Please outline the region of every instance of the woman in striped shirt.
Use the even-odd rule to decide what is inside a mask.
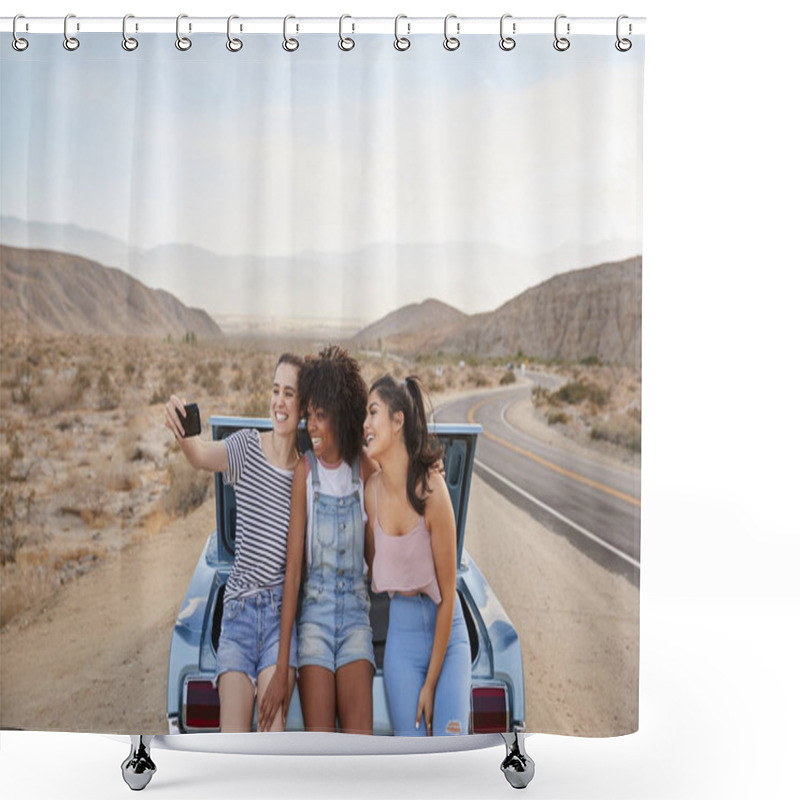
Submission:
[[[279,646],[281,609],[286,567],[286,552],[293,473],[298,462],[297,427],[300,416],[298,397],[298,374],[303,361],[292,353],[280,356],[275,372],[270,407],[273,429],[266,432],[249,429],[240,430],[223,440],[210,442],[186,436],[181,422],[185,417],[185,401],[174,395],[165,405],[166,427],[171,430],[188,461],[194,468],[223,473],[223,480],[235,488],[237,507],[234,565],[226,585],[215,678],[220,694],[220,726],[222,732],[246,732],[251,730],[255,700],[262,697],[275,670]],[[292,667],[296,666],[296,637],[293,631],[290,661]],[[283,730],[283,719],[278,714],[270,730]],[[294,669],[289,678],[294,683]]]

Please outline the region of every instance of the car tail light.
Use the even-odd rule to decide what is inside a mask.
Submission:
[[[218,691],[210,680],[193,680],[189,679],[186,684],[185,691],[184,715],[185,727],[189,729],[208,729],[219,728],[220,707]]]
[[[508,709],[506,688],[502,686],[480,686],[472,688],[472,723],[473,733],[500,733],[508,731]]]

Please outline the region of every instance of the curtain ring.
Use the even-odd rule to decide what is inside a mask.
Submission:
[[[555,17],[554,28],[554,32],[555,40],[553,44],[554,48],[560,52],[566,51],[570,46],[570,42],[568,38],[559,36],[558,27],[559,20],[568,18],[565,14],[560,14]],[[567,26],[567,36],[570,32],[570,24],[568,21]]]
[[[175,44],[176,48],[182,51],[186,51],[191,48],[192,42],[190,38],[182,36],[180,30],[180,23],[182,19],[188,18],[188,14],[178,14],[176,21],[176,42]]]
[[[343,36],[343,24],[345,19],[353,19],[349,14],[343,14],[339,20],[339,39],[338,46],[343,51],[349,51],[353,49],[356,44],[352,38]],[[354,23],[351,23],[353,33],[355,29]]]
[[[134,18],[133,14],[128,14],[123,17],[122,26],[122,41],[121,45],[126,51],[131,52],[137,49],[138,45],[138,39],[127,36],[127,21]]]
[[[236,15],[232,15],[228,17],[227,26],[227,38],[226,47],[231,52],[237,52],[242,49],[243,43],[240,39],[231,37],[231,21],[240,18]]]
[[[400,19],[407,19],[406,15],[402,14],[395,17],[395,28],[394,33],[395,37],[394,46],[398,51],[404,51],[409,49],[411,45],[410,39],[399,36],[399,23]],[[408,34],[410,34],[410,23],[407,23]]]
[[[504,36],[504,24],[506,19],[512,19],[512,14],[503,14],[500,20],[500,40],[499,45],[502,50],[507,51],[513,50],[516,45],[515,39],[509,36]],[[516,32],[514,23],[512,30]]]
[[[455,19],[457,18],[455,14],[448,14],[444,20],[444,38],[443,47],[449,51],[454,51],[458,49],[460,45],[460,40],[455,36],[448,36],[448,24],[450,19]],[[460,23],[457,23],[457,34],[460,29]]]
[[[68,20],[77,16],[74,14],[66,14],[64,21],[64,38],[63,47],[69,51],[77,50],[80,45],[79,40],[75,37],[68,36]]]
[[[13,37],[12,46],[17,52],[21,52],[27,49],[29,42],[24,38],[18,36],[17,29],[17,20],[26,18],[24,15],[18,14],[13,18],[12,29]]]
[[[621,15],[617,18],[616,25],[616,37],[615,48],[621,52],[626,52],[631,49],[632,43],[630,39],[626,38],[621,38],[620,33],[620,24],[623,19],[628,19],[628,15]],[[631,32],[631,26],[629,22],[629,35]]]
[[[282,44],[283,49],[289,52],[293,52],[299,48],[299,41],[295,38],[289,38],[287,33],[288,29],[288,21],[291,19],[296,19],[296,17],[292,15],[288,15],[284,18],[283,29],[283,36],[284,40]]]

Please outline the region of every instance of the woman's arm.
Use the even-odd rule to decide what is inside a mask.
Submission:
[[[203,441],[198,436],[186,437],[182,423],[186,416],[184,400],[173,394],[165,405],[165,425],[174,435],[178,444],[192,467],[198,469],[214,472],[223,472],[229,469],[227,450],[223,441]]]
[[[284,726],[290,701],[288,675],[292,628],[294,624],[301,578],[305,541],[306,515],[306,485],[305,460],[301,458],[295,469],[292,486],[290,519],[288,532],[286,569],[281,614],[279,649],[275,671],[265,692],[258,709],[258,731],[270,731],[278,710],[281,711]]]
[[[367,515],[367,520],[365,524],[365,559],[371,577],[375,552],[374,541],[374,534],[372,526],[372,522],[375,513],[374,506],[374,483],[376,479],[374,472],[370,477],[365,480],[364,493],[365,508]]]
[[[416,722],[418,728],[424,712],[428,735],[432,732],[433,707],[434,695],[450,637],[456,600],[457,542],[455,516],[443,476],[438,471],[429,473],[430,493],[426,501],[425,522],[430,531],[434,562],[437,579],[442,598],[437,610],[433,647],[425,682],[419,696]]]

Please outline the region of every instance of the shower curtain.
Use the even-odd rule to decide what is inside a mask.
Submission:
[[[214,679],[224,594],[236,543],[225,552],[222,480],[190,467],[162,420],[172,393],[198,403],[206,442],[225,428],[219,417],[268,428],[275,363],[285,350],[312,357],[333,343],[354,356],[367,386],[383,375],[420,377],[446,450],[444,471],[456,518],[458,611],[463,614],[469,649],[467,703],[469,731],[521,730],[587,736],[625,735],[638,727],[641,401],[641,195],[643,36],[621,45],[612,22],[602,36],[522,35],[457,34],[413,34],[398,19],[396,35],[355,33],[344,19],[338,33],[304,35],[287,19],[283,34],[214,33],[140,34],[99,33],[29,34],[26,48],[2,45],[0,244],[2,368],[1,728],[179,734],[220,728]],[[393,733],[382,666],[390,598],[377,590],[370,598],[375,660],[372,688],[375,733]],[[287,725],[303,730],[296,697]]]

